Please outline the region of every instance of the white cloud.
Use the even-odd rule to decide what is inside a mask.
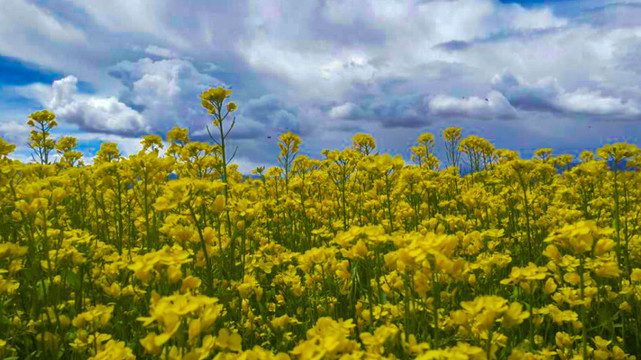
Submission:
[[[23,97],[35,100],[43,105],[47,104],[52,99],[53,95],[53,91],[51,86],[46,84],[38,83],[32,83],[32,84],[21,86],[15,87],[14,89],[17,94]]]
[[[22,147],[23,144],[25,144],[29,136],[30,128],[26,124],[26,120],[23,124],[16,121],[10,121],[8,122],[0,122],[0,137],[18,147]]]
[[[153,45],[151,45],[146,48],[145,49],[145,53],[162,57],[167,58],[174,58],[178,57],[176,53],[168,49],[160,47]]]
[[[188,44],[168,26],[163,23],[163,15],[166,10],[166,3],[150,0],[112,0],[107,2],[100,0],[68,0],[76,6],[82,9],[92,16],[95,21],[109,30],[109,31],[123,33],[143,33],[157,36],[158,38],[162,38],[178,47],[184,47]]]
[[[121,133],[136,133],[149,130],[142,115],[114,97],[104,97],[82,94],[78,94],[77,89],[78,79],[74,76],[68,76],[59,80],[55,80],[51,86],[37,83],[15,88],[16,92],[22,96],[36,100],[50,111],[57,115],[59,121],[75,124],[81,128],[90,131]]]
[[[538,9],[526,9],[518,5],[511,5],[513,6],[503,7],[504,11],[503,12],[504,18],[507,23],[509,28],[521,30],[537,30],[555,28],[567,26],[569,22],[567,19],[559,18],[555,16],[549,7],[545,7]]]
[[[86,39],[83,31],[70,24],[61,22],[50,13],[35,5],[21,0],[1,0],[0,5],[3,9],[0,13],[0,49],[3,53],[7,53],[7,48],[11,49],[11,45],[21,40],[28,40],[47,39],[48,41],[74,43],[84,43]],[[22,31],[15,31],[19,29]]]
[[[149,127],[145,124],[145,118],[139,113],[113,97],[99,97],[77,94],[77,79],[73,76],[68,76],[62,79],[53,82],[53,96],[48,104],[50,110],[57,115],[59,119],[73,123],[87,130],[94,131],[125,133],[134,133],[144,131],[149,131]]]
[[[143,116],[119,101],[115,97],[101,98],[90,97],[85,100],[80,100],[74,101],[64,107],[51,109],[61,118],[79,125],[83,128],[92,131],[104,131],[120,133],[133,133],[150,131],[150,127],[146,126]]]
[[[358,117],[363,116],[364,110],[359,106],[350,102],[345,103],[345,104],[337,106],[331,108],[328,115],[332,118],[343,118]]]
[[[142,132],[157,131],[165,132],[175,126],[187,127],[191,129],[202,128],[204,123],[210,121],[200,103],[199,95],[208,88],[223,84],[211,76],[199,72],[190,61],[179,59],[170,59],[155,61],[145,58],[135,62],[124,61],[111,68],[111,74],[122,82],[127,88],[120,97],[79,94],[77,87],[78,79],[71,75],[53,82],[52,87],[37,83],[14,88],[18,94],[36,100],[53,112],[62,120],[75,124],[88,131],[135,135]]]
[[[53,95],[49,101],[48,106],[52,108],[58,108],[63,107],[69,105],[73,103],[74,97],[77,91],[77,83],[78,79],[73,76],[68,76],[62,79],[54,81],[52,87],[52,91]]]
[[[621,99],[609,96],[603,96],[599,90],[593,91],[585,88],[581,88],[573,92],[559,94],[557,101],[560,107],[567,111],[581,114],[610,115],[627,117],[636,119],[640,119],[641,111],[638,104],[630,101],[625,101]]]
[[[73,24],[62,21],[51,12],[44,9],[35,4],[22,0],[0,0],[0,55],[22,59],[45,67],[58,68],[64,62],[71,65],[77,65],[79,61],[64,58],[69,55],[59,51],[62,48],[81,47],[87,44],[87,38],[83,30]]]
[[[461,98],[444,95],[437,95],[429,99],[428,105],[430,114],[436,116],[461,116],[473,118],[513,118],[517,116],[517,112],[503,95],[496,91],[491,91],[486,98],[481,98],[474,96],[467,98]]]

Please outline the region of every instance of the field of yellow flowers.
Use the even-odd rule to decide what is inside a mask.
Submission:
[[[140,153],[123,158],[114,143],[103,143],[92,165],[83,165],[73,137],[52,138],[56,115],[44,110],[31,114],[28,123],[33,130],[29,139],[35,161],[27,165],[8,157],[16,147],[0,139],[0,358],[9,359],[616,359],[633,359],[641,353],[641,153],[635,145],[619,143],[581,154],[579,164],[571,167],[572,155],[552,156],[551,149],[540,149],[533,160],[521,160],[515,151],[494,148],[487,140],[473,136],[461,138],[461,128],[444,130],[448,168],[439,170],[432,133],[421,134],[412,150],[412,166],[398,156],[377,153],[373,137],[357,133],[350,148],[322,152],[323,161],[297,154],[302,140],[290,132],[279,137],[279,167],[256,169],[254,177],[243,177],[232,162],[235,152],[226,139],[236,122],[227,116],[237,109],[233,102],[223,104],[232,91],[217,87],[202,93],[202,105],[214,119],[210,143],[190,141],[187,129],[173,128],[165,139],[171,144],[161,156],[162,138],[154,135],[144,136]],[[462,177],[459,170],[464,164],[471,170]]]

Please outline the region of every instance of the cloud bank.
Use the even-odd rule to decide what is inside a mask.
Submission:
[[[496,146],[517,149],[524,145],[514,134],[531,137],[530,141],[563,148],[568,142],[553,134],[581,134],[572,146],[588,148],[613,139],[625,140],[641,119],[641,2],[596,1],[551,2],[536,6],[505,4],[495,0],[365,1],[284,2],[275,0],[211,1],[117,1],[108,3],[96,0],[42,1],[0,0],[0,54],[62,75],[55,81],[37,82],[14,88],[0,85],[1,92],[30,101],[22,105],[0,101],[0,108],[10,107],[11,113],[23,112],[23,117],[0,120],[5,128],[19,124],[36,106],[47,107],[80,132],[126,138],[148,132],[163,134],[174,126],[187,127],[196,139],[207,139],[205,127],[212,122],[201,107],[198,95],[208,87],[233,86],[232,100],[238,104],[237,125],[231,137],[241,146],[239,153],[248,163],[273,162],[279,149],[272,140],[281,132],[291,130],[303,135],[303,150],[315,155],[323,148],[343,148],[356,131],[372,133],[388,151],[406,154],[410,139],[425,130],[436,134],[445,127],[461,126],[496,141]],[[581,130],[589,124],[592,133]]]

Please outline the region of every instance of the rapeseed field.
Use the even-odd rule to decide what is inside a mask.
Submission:
[[[6,359],[422,359],[635,359],[641,352],[641,152],[635,145],[620,143],[581,153],[576,165],[570,155],[554,156],[551,149],[539,149],[532,160],[521,160],[515,151],[497,149],[487,140],[473,136],[462,138],[460,128],[445,129],[446,159],[439,161],[434,154],[434,134],[421,134],[412,149],[412,164],[378,151],[374,137],[357,133],[345,150],[324,150],[320,161],[299,154],[300,138],[291,132],[279,136],[279,167],[255,169],[253,177],[244,177],[233,162],[235,151],[227,137],[236,125],[230,114],[238,109],[233,102],[226,102],[232,91],[217,87],[202,93],[202,105],[213,118],[209,142],[190,141],[188,129],[175,128],[166,135],[167,149],[159,135],[143,136],[141,152],[124,158],[115,143],[104,143],[91,165],[83,164],[74,137],[53,138],[55,115],[45,109],[28,116],[35,162],[27,164],[8,158],[15,147],[0,138],[0,357]]]

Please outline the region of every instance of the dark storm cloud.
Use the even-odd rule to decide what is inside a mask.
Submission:
[[[279,97],[273,94],[269,94],[256,99],[249,100],[244,106],[243,116],[248,117],[264,125],[266,129],[283,132],[290,131],[300,132],[300,121],[298,116],[299,112],[298,107],[289,105]]]
[[[502,93],[515,108],[523,110],[554,112],[570,116],[575,115],[587,116],[594,119],[629,120],[641,120],[641,109],[636,101],[605,95],[601,91],[584,88],[580,88],[574,91],[567,91],[559,85],[557,79],[550,77],[540,79],[534,84],[526,83],[518,79],[513,74],[505,72],[492,78],[493,88]]]
[[[559,107],[553,103],[553,99],[557,96],[560,91],[557,82],[551,79],[549,81],[539,84],[539,86],[522,86],[519,81],[513,74],[507,72],[496,76],[493,80],[493,88],[498,91],[504,94],[506,97],[515,108],[523,110],[544,111],[560,111]]]
[[[379,123],[386,128],[415,128],[427,125],[427,112],[423,99],[425,95],[414,94],[412,95],[398,96],[386,98],[379,97],[358,103],[348,102],[338,105],[333,106],[329,109],[328,114],[331,118],[365,123]]]
[[[434,47],[450,51],[453,51],[464,50],[472,46],[471,42],[455,40],[451,40],[453,41],[450,41],[438,44]]]

